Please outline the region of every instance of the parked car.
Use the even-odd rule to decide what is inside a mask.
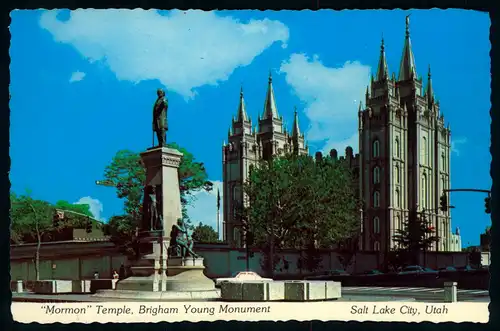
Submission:
[[[366,276],[383,275],[384,273],[379,270],[375,269],[372,270],[364,271],[362,275]]]
[[[433,269],[416,265],[414,266],[410,266],[404,267],[402,271],[398,273],[398,275],[415,274],[438,274],[438,271],[433,270]]]
[[[225,282],[234,281],[253,280],[272,281],[272,279],[268,278],[264,278],[259,275],[255,272],[251,271],[243,271],[239,272],[234,272],[231,277],[221,278],[219,278],[215,279],[215,283],[216,287],[219,287],[221,283]]]
[[[465,272],[472,271],[476,270],[469,265],[465,265],[467,266],[456,267],[456,270],[459,271],[467,271]]]
[[[444,267],[439,269],[438,272],[441,273],[457,272],[457,269],[455,267],[449,266],[448,267]]]
[[[335,270],[331,270],[327,271],[320,275],[308,276],[304,277],[305,280],[328,280],[330,277],[335,276],[347,276],[351,275],[344,270],[342,269],[333,269]]]

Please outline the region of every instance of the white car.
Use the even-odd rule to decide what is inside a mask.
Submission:
[[[235,281],[258,280],[267,281],[272,281],[272,279],[268,278],[264,278],[252,271],[242,271],[240,272],[235,272],[232,277],[224,278],[219,278],[215,279],[215,284],[216,286],[220,286],[220,284],[224,282]]]

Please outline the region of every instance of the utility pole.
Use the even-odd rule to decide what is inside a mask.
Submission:
[[[220,239],[220,192],[218,188],[217,190],[217,215],[216,219],[217,225],[216,227],[217,231],[217,239]]]

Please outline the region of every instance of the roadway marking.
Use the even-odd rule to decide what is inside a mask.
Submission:
[[[352,291],[353,289],[354,291],[358,290],[362,291],[371,290],[374,288],[370,287],[344,287],[346,288],[342,288],[342,290]]]
[[[417,289],[411,292],[426,292],[435,291],[439,291],[439,289],[431,288],[419,288],[421,289]]]
[[[393,291],[396,292],[405,291],[409,290],[407,291],[413,291],[421,289],[419,288],[399,288]]]
[[[467,290],[463,290],[458,292],[460,294],[466,294],[479,295],[477,294],[489,295],[489,291],[484,290],[478,291]]]
[[[368,291],[375,292],[381,292],[385,291],[390,292],[408,292],[409,294],[414,293],[420,293],[424,294],[428,293],[432,293],[436,294],[445,292],[443,288],[421,288],[423,287],[416,288],[408,287],[410,288],[402,287],[343,287],[342,290],[344,292],[370,292]],[[466,290],[458,289],[457,293],[461,295],[489,295],[489,291],[485,290]]]

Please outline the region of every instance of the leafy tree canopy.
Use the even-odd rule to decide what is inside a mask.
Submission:
[[[121,150],[116,153],[111,162],[104,170],[104,178],[108,185],[116,187],[117,196],[124,201],[124,208],[125,214],[120,216],[116,216],[110,219],[106,231],[111,234],[112,240],[121,245],[128,251],[130,251],[132,236],[142,216],[142,203],[144,186],[146,178],[146,172],[141,160],[140,154],[129,150]],[[174,143],[170,143],[167,147],[179,150],[183,155],[178,169],[179,175],[179,187],[181,195],[182,212],[183,220],[188,226],[192,227],[187,211],[187,206],[195,200],[194,193],[202,190],[211,191],[213,185],[209,180],[203,163],[196,161],[194,156],[187,150]]]
[[[409,218],[404,221],[401,229],[396,230],[396,233],[393,237],[394,242],[396,243],[400,250],[413,252],[427,250],[435,243],[439,241],[439,239],[435,232],[435,229],[427,219],[425,212],[417,213],[413,211]]]
[[[146,173],[139,154],[128,150],[121,150],[116,153],[111,162],[105,169],[104,176],[106,181],[116,187],[118,197],[124,199],[125,213],[137,219],[140,218],[143,193]],[[196,162],[194,157],[190,152],[174,143],[168,145],[168,147],[179,150],[183,155],[179,168],[179,185],[183,207],[189,204],[193,198],[193,193],[203,190],[209,191],[212,190],[212,183],[208,181],[208,177],[203,163]],[[187,216],[184,209],[184,215]]]
[[[217,233],[211,226],[203,224],[200,222],[194,229],[193,234],[192,236],[195,241],[196,242],[209,243],[213,243],[220,242],[219,238]]]
[[[54,204],[41,200],[33,199],[28,191],[25,195],[18,195],[14,193],[10,193],[11,207],[10,215],[11,219],[11,241],[15,243],[29,242],[43,238],[48,239],[52,232],[61,230],[69,226],[78,227],[86,219],[84,215],[93,217],[88,204],[82,204],[76,205],[62,200]],[[55,225],[53,221],[56,209],[60,209],[64,210],[77,212],[78,214],[65,213],[64,218]]]
[[[258,245],[263,246],[272,238],[277,248],[292,247],[307,247],[312,241],[315,247],[326,247],[340,242],[355,235],[359,228],[359,204],[354,194],[351,174],[342,162],[326,157],[319,161],[315,161],[311,156],[300,156],[289,155],[262,162],[252,170],[243,188],[249,205],[243,209],[242,217],[248,222],[249,230],[253,232]]]

